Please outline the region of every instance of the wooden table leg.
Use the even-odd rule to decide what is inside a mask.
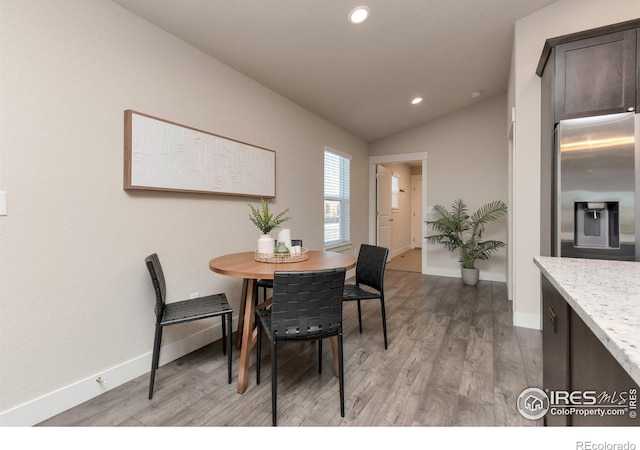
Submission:
[[[337,336],[332,336],[330,338],[333,356],[333,371],[335,376],[338,377],[339,375],[339,362],[338,343]]]
[[[246,391],[248,383],[248,370],[250,359],[250,353],[255,341],[253,339],[255,307],[254,298],[256,294],[257,284],[257,280],[253,279],[247,279],[243,285],[243,292],[246,283],[246,289],[244,301],[244,316],[242,334],[242,340],[239,367],[237,392],[242,394]]]
[[[236,348],[240,350],[241,346],[243,333],[244,315],[245,315],[247,291],[248,279],[243,279],[242,289],[241,294],[241,299],[237,325],[236,340]]]

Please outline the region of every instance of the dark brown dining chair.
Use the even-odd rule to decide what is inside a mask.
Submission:
[[[384,346],[387,350],[387,332],[384,291],[384,274],[388,253],[388,249],[384,247],[362,244],[359,251],[356,266],[355,284],[345,284],[343,301],[357,301],[359,328],[360,334],[362,332],[361,301],[379,299],[381,306]],[[366,289],[362,287],[364,286],[373,289]]]
[[[156,295],[156,304],[155,308],[156,322],[148,398],[152,399],[156,372],[158,368],[163,328],[170,325],[214,317],[221,317],[222,323],[222,340],[223,354],[227,354],[228,378],[228,383],[231,383],[232,360],[231,329],[233,311],[227,301],[226,295],[222,293],[170,303],[166,303],[166,285],[163,271],[158,256],[154,253],[146,258],[145,262],[151,277]]]
[[[257,384],[260,384],[261,350],[263,328],[271,344],[272,425],[277,426],[277,343],[284,341],[318,341],[319,373],[322,369],[322,340],[336,335],[338,343],[339,392],[341,417],[344,417],[344,381],[342,325],[342,300],[345,276],[346,272],[344,268],[308,271],[275,272],[273,283],[273,296],[271,309],[257,310]]]
[[[267,301],[267,289],[273,289],[273,281],[265,279],[259,279],[257,282],[257,287],[262,288],[263,294],[263,301]],[[302,247],[303,245],[302,240],[296,239],[291,239],[291,246],[298,246]],[[277,247],[277,239],[275,243]]]

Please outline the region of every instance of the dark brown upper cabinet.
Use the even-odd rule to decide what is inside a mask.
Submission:
[[[640,60],[638,43],[640,28],[639,19],[549,39],[546,41],[536,73],[543,78],[543,89],[549,89],[548,94],[543,93],[543,107],[545,94],[552,111],[552,123],[558,123],[559,120],[638,110],[638,92],[640,92],[640,81],[637,76],[638,67]],[[546,84],[545,77],[549,80]]]
[[[637,34],[635,29],[558,45],[556,51],[555,115],[557,120],[630,111],[634,111],[636,107],[636,60]]]

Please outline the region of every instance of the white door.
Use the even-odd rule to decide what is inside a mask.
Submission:
[[[377,197],[377,245],[391,250],[391,220],[392,202],[391,204],[392,189],[391,185],[392,181],[392,171],[382,165],[377,165],[377,187],[376,191]]]
[[[423,235],[422,228],[423,223],[422,220],[422,177],[415,175],[411,177],[411,231],[412,235],[411,240],[411,248],[421,248],[422,246]]]

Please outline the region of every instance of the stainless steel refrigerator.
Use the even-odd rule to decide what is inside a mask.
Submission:
[[[593,117],[565,120],[561,121],[556,128],[556,145],[555,234],[554,250],[555,256],[640,261],[640,159],[638,147],[638,131],[640,127],[640,114],[621,113]]]

